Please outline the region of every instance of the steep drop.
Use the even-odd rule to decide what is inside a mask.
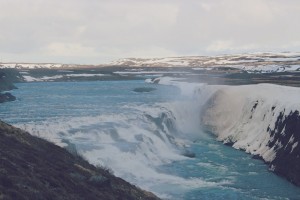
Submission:
[[[299,145],[300,123],[299,111],[300,107],[298,103],[300,89],[296,88],[266,84],[260,84],[258,85],[236,86],[227,86],[220,89],[213,95],[207,104],[202,116],[202,122],[210,128],[216,135],[219,140],[231,145],[235,148],[244,150],[249,153],[264,160],[269,165],[269,169],[275,173],[283,176],[296,185],[300,185],[300,178],[299,174],[300,164],[300,149]]]

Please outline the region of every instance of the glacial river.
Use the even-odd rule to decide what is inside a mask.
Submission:
[[[270,172],[267,167],[262,161],[253,159],[243,151],[236,150],[217,141],[214,136],[203,129],[200,124],[201,97],[187,94],[177,87],[145,83],[141,80],[128,81],[74,82],[57,82],[23,83],[17,84],[18,89],[11,92],[17,97],[17,101],[0,104],[0,119],[28,131],[32,134],[46,139],[66,148],[70,151],[79,153],[92,163],[96,165],[107,166],[117,175],[142,188],[153,192],[163,199],[227,199],[300,199],[300,189]]]

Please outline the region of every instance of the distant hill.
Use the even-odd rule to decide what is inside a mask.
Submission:
[[[10,200],[21,199],[27,200],[38,199],[73,199],[71,200],[87,199],[91,200],[96,199],[114,200],[115,199],[128,199],[132,200],[139,199],[153,200],[158,198],[151,193],[142,190],[111,174],[108,169],[93,166],[79,156],[71,154],[66,150],[42,139],[32,136],[26,132],[0,121],[0,199],[6,199]]]
[[[71,64],[49,63],[0,63],[0,69],[16,69],[21,70],[44,69],[88,69],[92,68],[115,67],[153,68],[158,67],[168,68],[171,67],[178,67],[195,68],[201,70],[209,70],[222,67],[232,68],[252,73],[270,73],[277,72],[296,71],[300,71],[300,53],[293,53],[289,52],[275,53],[266,52],[262,53],[250,53],[214,56],[186,56],[172,57],[150,58],[125,58],[114,61],[110,63],[98,65],[87,65]]]
[[[13,84],[14,80],[15,82],[17,77],[18,72],[13,73],[13,71],[17,71],[16,70],[10,69],[11,70],[4,69],[0,69],[0,92],[3,91],[8,91],[13,89],[17,89],[16,88]]]
[[[300,53],[293,53],[285,52],[283,53],[259,53],[237,54],[230,55],[210,56],[186,56],[176,57],[154,58],[128,58],[120,59],[116,61],[111,63],[111,65],[116,66],[146,67],[186,67],[195,68],[195,70],[212,70],[212,69],[225,67],[228,68],[232,68],[244,71],[251,73],[271,73],[275,72],[296,71],[300,71]]]
[[[22,82],[49,82],[84,81],[101,81],[124,80],[133,80],[142,79],[146,77],[153,77],[168,76],[182,78],[188,81],[201,82],[211,84],[231,84],[235,85],[242,84],[272,83],[300,87],[300,53],[294,53],[284,52],[282,53],[253,53],[229,55],[211,56],[188,56],[176,57],[154,58],[127,58],[118,60],[108,64],[102,65],[50,64],[52,63],[0,63],[0,71],[5,71],[8,80],[13,83]]]

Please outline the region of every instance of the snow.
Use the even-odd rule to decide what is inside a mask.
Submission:
[[[111,75],[99,74],[65,74],[63,75],[47,76],[40,77],[38,78],[27,75],[23,75],[24,80],[27,82],[38,82],[49,81],[53,81],[57,79],[60,79],[66,77],[94,77],[105,76],[109,76]]]
[[[206,68],[202,67],[201,68],[199,67],[197,68],[191,68],[194,70],[208,70],[209,71],[214,69],[211,67],[204,67]]]
[[[292,145],[292,149],[290,153],[292,153],[294,149],[298,146],[298,142],[296,142]]]
[[[293,134],[290,138],[288,143],[293,143],[294,142],[294,138]]]
[[[195,70],[210,70],[216,67],[220,68],[224,67],[228,67],[246,71],[250,73],[271,73],[275,72],[296,71],[300,71],[300,53],[255,53],[251,54],[222,55],[218,56],[195,56],[177,57],[155,58],[145,58],[141,59],[137,58],[127,58],[114,61],[111,65],[123,66],[140,67],[189,67]]]
[[[62,75],[50,76],[45,76],[38,78],[33,77],[28,75],[23,75],[24,80],[27,82],[39,82],[53,80],[61,78],[63,78],[63,76]]]
[[[300,57],[280,57],[278,58],[266,58],[265,60],[269,61],[278,62],[294,61],[298,61],[300,58]]]
[[[102,76],[108,76],[110,75],[102,74],[67,74],[64,76],[73,77],[87,77]]]
[[[299,71],[300,69],[300,65],[260,65],[256,66],[245,66],[241,68],[250,73],[253,72],[258,72],[265,73],[278,72],[295,71]]]
[[[39,80],[35,78],[30,76],[24,75],[23,76],[23,77],[26,82],[30,82],[37,81]]]
[[[112,73],[117,74],[121,74],[119,75],[127,74],[125,75],[130,74],[186,74],[189,72],[179,71],[117,71]]]
[[[44,76],[41,78],[36,80],[38,80],[43,81],[56,79],[63,78],[63,76],[61,75],[57,75],[53,76]]]
[[[80,65],[68,64],[49,63],[48,63],[0,63],[0,68],[8,68],[25,69],[37,69],[44,68],[51,69],[68,68],[76,68],[80,67]]]
[[[0,66],[0,68],[20,68],[18,69],[23,68],[21,69],[25,68],[27,69],[44,68],[60,68],[64,65],[62,64],[47,64],[31,63],[2,63]]]

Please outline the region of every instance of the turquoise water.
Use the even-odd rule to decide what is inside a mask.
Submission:
[[[203,130],[200,125],[200,113],[197,101],[182,95],[177,87],[147,84],[142,81],[104,81],[102,82],[72,82],[50,83],[24,83],[16,85],[19,89],[12,92],[19,100],[0,105],[0,119],[17,126],[66,148],[76,147],[77,151],[95,165],[105,165],[110,167],[115,174],[145,189],[152,191],[161,197],[167,199],[300,199],[300,189],[281,178],[268,171],[267,167],[262,161],[253,159],[246,153],[224,145],[216,140],[213,135]],[[195,153],[195,158],[188,158],[181,155],[187,151]],[[144,90],[150,92],[134,92],[134,89],[142,87],[153,88]]]

